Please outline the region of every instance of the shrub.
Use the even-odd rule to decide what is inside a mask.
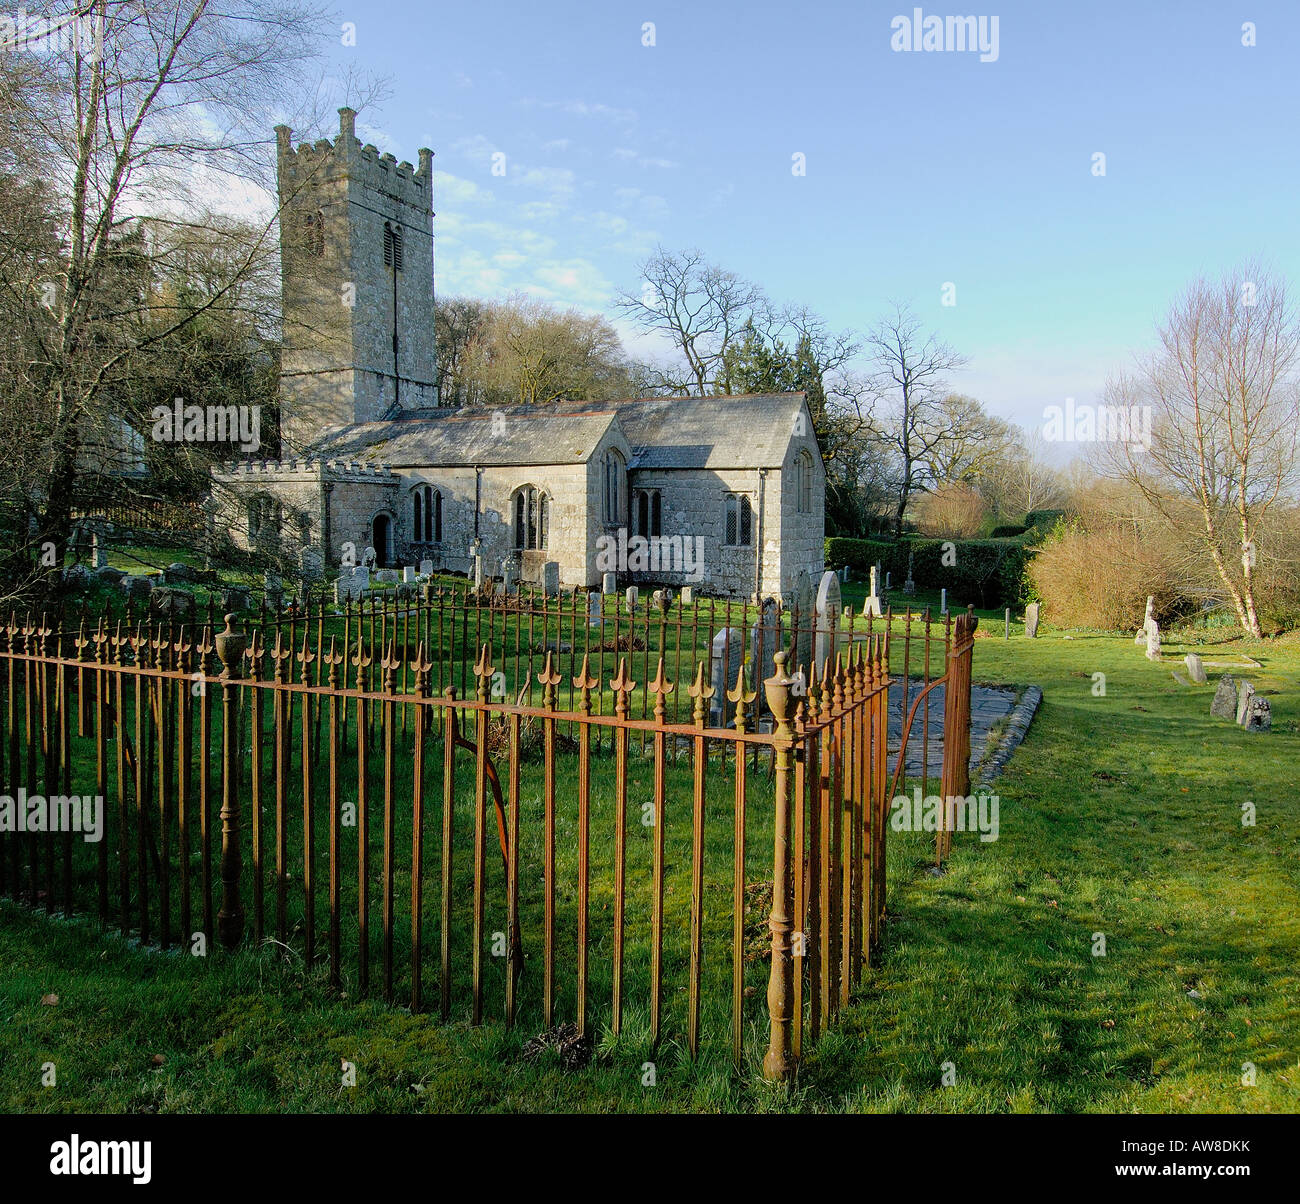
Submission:
[[[1061,521],[1056,524],[1032,559],[1028,573],[1034,591],[1054,625],[1109,630],[1135,630],[1143,621],[1147,596],[1153,596],[1156,619],[1165,623],[1185,609],[1186,598],[1167,546],[1119,523],[1089,531],[1080,521]]]
[[[856,539],[845,537],[830,537],[825,540],[825,564],[836,569],[847,564],[857,575],[866,575],[877,561],[887,563],[895,546],[891,542],[880,540]]]
[[[983,497],[971,486],[954,482],[939,486],[919,500],[916,507],[918,528],[925,535],[947,538],[971,538],[977,536],[985,522],[989,507]]]
[[[1013,538],[1026,534],[1027,528],[1023,526],[998,526],[993,528],[989,534],[989,538]]]
[[[825,540],[826,565],[836,568],[847,563],[854,572],[865,575],[877,560],[892,575],[896,589],[907,579],[910,552],[913,562],[913,578],[919,588],[929,590],[948,589],[951,605],[973,603],[981,608],[1018,607],[1026,600],[1025,569],[1031,551],[1018,539],[948,540],[908,537],[896,543],[835,537]]]

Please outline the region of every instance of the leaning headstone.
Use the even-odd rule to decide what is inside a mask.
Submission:
[[[419,571],[420,575],[427,577],[432,576],[434,569],[434,562],[430,559],[424,559],[420,561]]]
[[[1235,719],[1238,725],[1245,726],[1255,697],[1255,690],[1253,684],[1248,681],[1242,680],[1238,684],[1237,704],[1236,708]]]
[[[558,597],[560,590],[559,563],[552,561],[548,561],[543,564],[542,581],[544,594],[548,597]]]
[[[1026,606],[1025,619],[1025,634],[1027,638],[1036,638],[1040,619],[1040,607],[1038,603],[1030,603]]]
[[[815,607],[816,627],[815,662],[820,677],[829,658],[833,663],[840,646],[840,621],[842,610],[838,577],[832,572],[825,572],[822,576],[818,589]]]
[[[1212,716],[1223,718],[1235,719],[1237,702],[1237,679],[1230,674],[1226,673],[1221,676],[1211,705],[1210,712]]]
[[[863,613],[869,616],[875,616],[879,617],[883,615],[882,601],[878,592],[878,569],[873,565],[870,570],[870,584],[869,593],[863,604]]]
[[[1135,637],[1134,641],[1135,645],[1141,646],[1147,644],[1148,629],[1148,625],[1154,621],[1154,596],[1148,596],[1146,604],[1146,609],[1142,625]]]
[[[1146,621],[1146,655],[1149,660],[1158,661],[1161,657],[1161,637],[1158,622],[1153,618]]]
[[[1185,664],[1192,682],[1198,684],[1206,684],[1207,677],[1201,657],[1194,653],[1185,656]]]
[[[729,723],[734,713],[734,705],[726,697],[727,691],[734,687],[743,657],[743,634],[738,628],[723,628],[716,633],[711,642],[710,682],[714,692],[710,702],[710,715],[713,726],[724,726]]]
[[[1176,671],[1171,671],[1174,679],[1178,684],[1185,686],[1190,686],[1192,683],[1181,674]]]
[[[639,588],[636,586],[629,586],[625,592],[625,600],[629,614],[634,614],[639,600]]]
[[[589,627],[600,627],[602,622],[602,596],[600,592],[592,591],[587,594],[587,611]]]
[[[1271,732],[1271,705],[1268,699],[1256,696],[1251,699],[1250,709],[1246,717],[1245,727],[1247,731],[1262,732]]]
[[[607,594],[614,594],[617,590],[617,574],[613,572],[605,572],[602,577],[602,593]]]

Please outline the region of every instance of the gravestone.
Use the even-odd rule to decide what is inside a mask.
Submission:
[[[882,601],[878,593],[878,568],[873,565],[870,571],[870,583],[869,594],[863,603],[863,614],[879,617],[883,615]]]
[[[1241,680],[1238,684],[1237,704],[1235,715],[1235,720],[1238,725],[1245,726],[1255,697],[1255,690],[1253,684],[1245,680]]]
[[[194,619],[196,610],[194,595],[182,589],[170,587],[163,587],[153,590],[150,599],[150,611],[153,616],[162,621],[188,622]]]
[[[425,559],[420,562],[419,571],[422,576],[428,577],[432,575],[434,571],[434,562],[430,559]]]
[[[1252,698],[1249,711],[1244,725],[1247,731],[1260,732],[1271,732],[1271,705],[1268,699],[1256,696]]]
[[[807,670],[810,665],[813,651],[812,629],[815,622],[815,594],[810,575],[804,570],[800,570],[796,577],[793,593],[794,664],[788,668],[792,674],[797,667]]]
[[[247,610],[250,606],[250,592],[247,586],[229,586],[222,591],[222,612],[233,612]]]
[[[542,574],[544,595],[548,597],[558,597],[560,591],[559,574],[559,563],[552,561],[546,561],[543,566]]]
[[[600,592],[592,591],[587,594],[587,603],[588,623],[589,627],[600,627],[602,623],[602,596]]]
[[[482,554],[475,554],[472,561],[473,569],[473,582],[475,590],[482,590],[484,585],[485,574],[484,560]]]
[[[1146,621],[1146,655],[1149,660],[1158,661],[1161,656],[1161,639],[1159,627],[1157,621],[1153,618]]]
[[[305,546],[300,549],[298,560],[298,571],[299,579],[303,582],[315,582],[321,580],[324,574],[323,558],[319,550],[311,546]]]
[[[617,574],[613,572],[605,572],[602,577],[602,594],[612,594],[617,592]]]
[[[191,566],[178,561],[168,565],[163,574],[163,579],[168,585],[190,583],[197,581],[197,571]]]
[[[127,575],[125,572],[119,569],[107,565],[96,571],[96,577],[102,582],[110,586],[119,585]]]
[[[840,579],[842,584],[847,584],[849,581],[850,566],[844,565],[840,571]]]
[[[1236,715],[1237,695],[1237,680],[1231,674],[1225,673],[1221,677],[1211,704],[1210,712],[1212,716],[1223,718],[1235,719]]]
[[[694,587],[689,585],[684,585],[680,592],[681,601],[683,606],[690,606],[694,604]]]
[[[1185,664],[1192,682],[1198,684],[1206,684],[1207,676],[1200,656],[1192,652],[1185,657]]]
[[[885,575],[885,590],[887,591],[892,588],[892,573],[887,571]]]
[[[414,566],[403,566],[402,573],[402,584],[413,584],[416,579],[417,571]]]
[[[636,586],[629,586],[625,592],[625,600],[629,614],[634,614],[639,600],[639,588]]]
[[[371,570],[377,567],[377,554],[375,549],[368,545],[363,551],[361,565]]]
[[[96,531],[91,533],[91,568],[97,571],[107,566],[107,553],[100,536]]]
[[[1137,646],[1145,645],[1147,641],[1148,629],[1148,624],[1154,621],[1154,596],[1148,596],[1144,618],[1142,625],[1135,637],[1134,642]]]
[[[673,595],[671,590],[666,589],[656,590],[653,596],[654,603],[660,610],[662,614],[666,615],[670,612],[673,602]]]
[[[1030,603],[1026,606],[1025,619],[1025,633],[1027,638],[1036,638],[1040,620],[1039,603]]]
[[[948,615],[947,592],[946,588],[941,588],[940,611],[940,615]]]
[[[283,604],[283,581],[279,576],[271,573],[264,573],[264,592],[267,606],[273,609],[279,609]]]
[[[512,594],[518,591],[520,579],[520,569],[517,559],[509,555],[502,563],[502,571],[503,589],[506,594]]]
[[[910,596],[915,595],[916,591],[916,586],[913,575],[914,567],[914,553],[909,550],[909,555],[907,577],[904,584],[903,589],[904,594]]]
[[[775,674],[774,656],[781,643],[781,634],[776,603],[772,598],[763,603],[758,617],[750,631],[750,663],[754,676],[752,685],[758,696],[756,703],[760,712],[765,709],[766,701],[762,683]]]
[[[396,569],[377,569],[373,575],[374,582],[385,584],[396,584],[400,581],[400,576]]]
[[[825,572],[822,576],[818,589],[815,607],[816,627],[815,662],[819,677],[824,671],[827,660],[831,660],[833,669],[835,657],[840,645],[841,598],[838,577],[832,572]]]
[[[716,633],[711,643],[710,683],[714,691],[710,704],[710,721],[713,726],[727,726],[734,714],[734,705],[726,699],[726,692],[734,686],[743,659],[743,634],[739,628],[723,628]]]

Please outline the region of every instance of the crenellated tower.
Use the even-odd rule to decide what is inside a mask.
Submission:
[[[356,140],[354,110],[341,108],[339,135],[332,144],[326,139],[293,149],[288,126],[276,126],[281,235],[283,339],[280,391],[283,456],[306,453],[326,429],[385,418],[401,410],[435,405],[432,150],[420,148],[418,167]]]

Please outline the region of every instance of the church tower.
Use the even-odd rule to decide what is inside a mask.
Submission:
[[[292,148],[290,128],[276,126],[281,238],[283,341],[280,385],[282,457],[303,456],[327,428],[379,420],[404,410],[436,405],[433,312],[432,151],[420,148],[418,168],[356,140],[354,110],[343,108],[338,138]]]

